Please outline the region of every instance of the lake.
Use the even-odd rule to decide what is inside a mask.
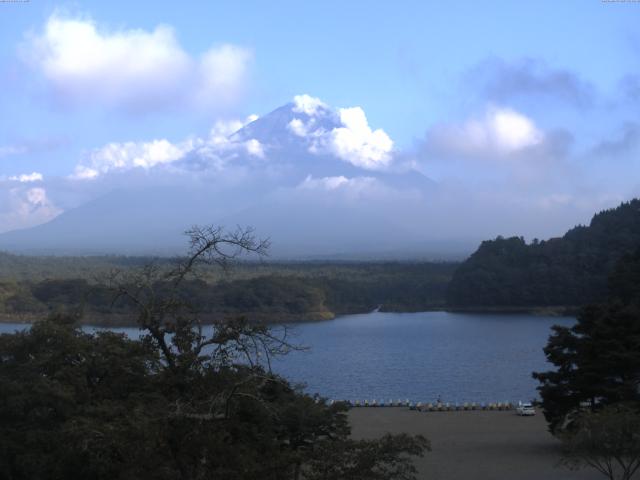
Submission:
[[[408,399],[412,401],[434,402],[438,396],[447,402],[497,402],[527,400],[537,397],[536,383],[530,372],[549,368],[542,350],[554,324],[569,326],[576,321],[572,318],[503,314],[464,314],[441,312],[427,312],[406,314],[374,312],[366,314],[342,316],[330,321],[291,325],[294,343],[310,347],[307,351],[296,351],[275,361],[272,368],[294,382],[307,382],[307,391],[335,399],[362,400]],[[10,332],[25,325],[0,324],[0,332]],[[137,329],[117,329],[135,337],[139,334]]]

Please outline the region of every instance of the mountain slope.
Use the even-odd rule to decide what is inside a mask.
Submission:
[[[171,254],[183,251],[186,242],[180,233],[194,224],[245,225],[254,226],[259,235],[272,237],[274,256],[284,257],[348,255],[373,252],[434,251],[428,245],[433,238],[406,212],[409,201],[414,211],[422,206],[422,195],[434,188],[435,183],[416,170],[385,168],[385,153],[365,144],[362,163],[356,155],[360,140],[347,137],[355,146],[348,143],[339,148],[334,145],[334,136],[345,128],[339,112],[322,105],[302,106],[292,103],[283,106],[245,126],[229,136],[200,142],[174,163],[132,171],[132,187],[122,188],[124,172],[107,174],[99,180],[107,183],[110,175],[119,175],[118,189],[78,207],[68,210],[46,224],[0,235],[0,249],[23,253],[82,254]],[[372,158],[381,163],[380,167],[372,163]],[[458,248],[452,255],[462,255]],[[164,186],[147,186],[156,182]]]
[[[595,215],[588,226],[578,226],[567,232],[563,237],[527,244],[522,237],[502,238],[483,242],[474,254],[458,268],[448,288],[447,300],[449,305],[457,307],[516,307],[539,306],[578,306],[603,300],[607,294],[607,278],[618,260],[625,255],[634,252],[640,245],[640,199],[634,199],[613,209],[603,211]]]
[[[154,254],[178,252],[184,247],[183,231],[194,224],[203,223],[222,214],[222,210],[216,210],[206,190],[199,190],[168,187],[129,190],[116,190],[77,208],[67,211],[49,222],[29,229],[14,231],[0,235],[0,247],[6,250],[27,253],[90,254],[116,253],[131,254],[149,253]]]

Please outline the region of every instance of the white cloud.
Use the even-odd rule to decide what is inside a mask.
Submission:
[[[198,83],[195,93],[195,100],[201,105],[213,105],[234,100],[241,92],[249,64],[252,59],[252,54],[248,49],[232,45],[226,44],[216,48],[212,48],[201,57],[198,67]]]
[[[40,224],[50,220],[62,212],[62,210],[55,206],[48,198],[45,188],[36,187],[27,189],[19,188],[11,188],[7,190],[0,190],[0,233],[19,228],[26,228]]]
[[[26,183],[39,181],[43,181],[43,176],[41,173],[35,172],[30,173],[32,174],[23,174],[9,177],[9,180],[13,181],[17,181],[22,183]]]
[[[42,188],[32,188],[26,191],[26,198],[28,202],[32,205],[37,207],[45,205],[47,203],[47,199],[46,190]]]
[[[349,191],[352,193],[360,193],[375,186],[377,182],[375,178],[369,177],[360,177],[348,178],[344,176],[333,176],[317,178],[313,178],[313,176],[308,175],[303,182],[300,183],[297,188],[301,190],[318,190],[331,191],[342,190]]]
[[[247,151],[250,155],[260,158],[265,158],[265,154],[263,145],[256,139],[251,139],[244,143]]]
[[[368,123],[365,113],[361,107],[343,108],[334,110],[317,98],[305,94],[294,97],[293,113],[304,113],[308,118],[295,117],[287,123],[287,129],[296,136],[309,141],[308,151],[318,155],[331,154],[360,168],[371,170],[377,170],[384,169],[389,166],[393,159],[393,141],[383,129],[372,130]]]
[[[166,139],[159,139],[136,142],[132,141],[120,143],[113,142],[92,151],[77,165],[71,178],[78,180],[88,180],[95,179],[110,172],[138,169],[149,170],[160,166],[172,164],[185,159],[191,154],[197,162],[206,164],[215,170],[221,170],[230,161],[239,155],[245,153],[252,157],[264,159],[266,155],[264,145],[259,141],[253,138],[243,142],[231,140],[231,135],[244,126],[257,119],[257,115],[250,115],[244,120],[218,120],[212,127],[207,137],[191,137],[179,143],[173,143]]]
[[[328,108],[326,104],[319,99],[320,98],[313,97],[307,94],[303,94],[294,96],[294,104],[293,111],[296,113],[303,113],[309,116],[315,116],[319,110]]]
[[[150,31],[135,29],[106,30],[101,28],[90,18],[70,18],[54,12],[48,19],[41,34],[29,36],[23,50],[27,61],[44,76],[57,95],[57,100],[66,103],[87,105],[96,103],[136,111],[148,111],[170,107],[184,106],[208,109],[227,106],[237,100],[243,89],[252,55],[248,49],[232,45],[223,45],[212,48],[196,59],[186,52],[179,43],[172,28],[163,24]]]
[[[217,121],[208,134],[174,143],[166,139],[136,142],[111,143],[87,153],[70,179],[40,178],[38,172],[0,178],[0,230],[23,228],[46,222],[65,209],[72,208],[115,188],[126,189],[162,185],[201,192],[223,208],[230,205],[249,219],[268,223],[278,214],[298,230],[295,235],[312,236],[288,215],[299,211],[301,218],[312,218],[320,233],[335,227],[335,217],[344,214],[343,224],[358,234],[370,227],[391,226],[412,232],[410,238],[438,238],[442,240],[516,234],[541,237],[557,234],[602,207],[616,205],[607,193],[617,193],[626,198],[622,189],[592,185],[580,175],[581,169],[568,164],[569,148],[555,148],[554,131],[541,132],[532,120],[514,110],[493,108],[483,115],[457,125],[435,128],[428,140],[436,139],[451,152],[464,154],[439,157],[444,165],[456,165],[460,168],[434,185],[410,171],[408,176],[394,169],[402,158],[384,131],[371,129],[361,108],[335,109],[328,107],[311,117],[284,109],[236,135],[232,134],[254,119]],[[518,155],[518,161],[475,162],[490,155]],[[418,155],[442,153],[429,145]],[[354,174],[353,164],[366,170],[381,169],[375,175],[362,170]],[[222,212],[220,218],[231,219],[235,213]],[[163,218],[164,212],[154,211],[155,218]],[[382,169],[394,161],[393,169]],[[627,181],[636,183],[632,174]]]
[[[183,157],[192,147],[188,141],[178,146],[164,139],[147,142],[110,143],[103,147],[95,150],[90,153],[86,162],[77,166],[73,176],[77,179],[91,179],[113,170],[125,170],[136,168],[149,169],[157,165],[171,163]]]
[[[299,186],[298,188],[305,189],[312,189],[321,188],[327,190],[333,190],[349,182],[349,179],[343,176],[326,177],[317,179],[315,179],[310,175],[305,178],[305,179]]]
[[[330,148],[337,156],[357,166],[367,169],[379,169],[388,166],[392,159],[391,154],[393,147],[393,140],[381,129],[371,130],[364,112],[360,107],[339,109],[339,115],[343,127],[332,129],[330,136]]]
[[[292,132],[295,136],[304,137],[308,134],[306,125],[302,120],[298,118],[294,118],[289,122],[287,126],[288,130]]]
[[[519,150],[542,143],[544,137],[542,133],[529,118],[514,111],[506,109],[492,111],[490,115],[489,127],[487,131],[491,139],[499,149],[509,152]]]
[[[445,125],[437,126],[428,133],[428,141],[443,150],[473,156],[502,156],[511,154],[540,145],[545,141],[545,134],[539,130],[533,121],[524,115],[509,108],[490,107],[482,118],[474,118],[457,125]]]
[[[211,129],[209,135],[209,141],[213,143],[218,143],[218,144],[231,142],[230,141],[229,137],[246,125],[258,119],[258,115],[253,114],[248,116],[245,120],[231,119],[233,120],[217,120]]]
[[[87,153],[69,178],[77,180],[92,180],[111,172],[136,169],[147,170],[168,165],[175,165],[173,172],[210,170],[219,172],[233,164],[239,167],[254,165],[253,160],[266,160],[270,156],[271,173],[278,171],[280,165],[297,152],[286,150],[291,144],[284,140],[285,149],[278,151],[278,140],[290,131],[310,154],[330,155],[364,169],[377,170],[386,168],[392,160],[393,142],[382,129],[373,131],[369,126],[363,110],[359,107],[334,110],[319,100],[307,95],[297,96],[292,109],[294,114],[299,109],[314,113],[314,117],[294,118],[284,125],[284,131],[272,130],[273,126],[283,128],[276,123],[267,125],[268,137],[261,134],[264,125],[259,125],[257,131],[247,130],[240,136],[233,135],[239,130],[258,119],[257,115],[251,115],[243,120],[220,120],[215,123],[206,137],[191,137],[179,143],[173,143],[165,138],[146,141],[113,142]],[[274,151],[281,157],[273,156]],[[269,142],[276,140],[275,145]]]

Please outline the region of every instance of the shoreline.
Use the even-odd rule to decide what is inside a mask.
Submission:
[[[581,306],[567,306],[559,305],[557,306],[478,306],[462,307],[451,306],[442,310],[453,313],[497,314],[527,314],[537,316],[556,316],[560,317],[575,316],[579,313]]]
[[[311,312],[305,315],[291,314],[266,314],[262,312],[249,312],[245,313],[225,313],[205,314],[201,316],[203,326],[213,325],[225,319],[243,317],[249,318],[251,323],[277,324],[318,322],[332,320],[340,316],[329,312]],[[134,328],[139,326],[134,315],[117,313],[110,314],[100,313],[89,313],[82,317],[79,323],[83,326],[123,328]],[[44,312],[40,314],[34,313],[16,315],[0,314],[0,324],[15,324],[28,325],[47,318],[50,312]]]
[[[222,312],[205,314],[202,315],[202,326],[213,325],[227,318],[247,317],[251,323],[262,323],[270,325],[323,322],[337,319],[344,316],[366,314],[375,312],[388,313],[417,313],[440,312],[468,314],[493,314],[497,315],[522,314],[537,316],[554,316],[561,317],[574,316],[578,313],[579,307],[552,306],[546,307],[456,307],[435,306],[431,308],[411,309],[385,309],[383,305],[378,308],[359,311],[353,311],[336,313],[328,311],[316,312],[309,312],[304,314],[255,312],[233,313]],[[80,324],[84,326],[126,328],[134,328],[138,326],[134,316],[130,314],[114,313],[98,313],[92,312],[82,318]],[[31,324],[48,316],[50,312],[41,312],[43,313],[0,314],[0,324]]]

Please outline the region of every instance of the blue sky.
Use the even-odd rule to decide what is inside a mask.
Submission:
[[[640,5],[581,0],[561,2],[440,2],[418,1],[388,2],[302,2],[296,1],[256,2],[88,2],[66,3],[33,1],[26,4],[0,4],[0,59],[5,70],[16,62],[16,52],[26,32],[40,29],[55,9],[72,15],[90,15],[103,29],[152,29],[161,24],[172,25],[185,51],[197,54],[218,43],[232,43],[251,49],[255,55],[250,74],[252,84],[246,98],[236,106],[238,114],[265,113],[290,100],[295,94],[308,93],[336,106],[362,105],[373,125],[383,127],[398,143],[407,145],[435,122],[462,115],[470,99],[461,78],[469,69],[490,57],[513,61],[525,57],[542,60],[552,68],[565,69],[575,73],[606,94],[615,90],[622,75],[638,70],[640,63],[640,34],[636,28],[640,19]],[[208,128],[206,117],[154,115],[150,119],[112,119],[109,112],[54,111],[37,92],[25,92],[21,85],[10,85],[2,97],[2,129],[5,142],[17,137],[56,135],[73,137],[73,142],[88,148],[105,141],[147,137],[161,130],[163,135],[177,138]],[[554,126],[553,114],[538,121]],[[30,82],[20,76],[34,73],[21,71],[15,82]],[[104,128],[103,119],[123,125]],[[65,125],[55,125],[60,118]]]
[[[602,177],[616,184],[602,195],[628,197],[638,186],[618,177],[637,171],[636,150],[611,149],[622,142],[635,146],[640,105],[640,3],[591,0],[518,2],[504,1],[400,1],[396,2],[344,1],[303,2],[299,1],[89,2],[35,1],[0,5],[0,180],[36,172],[47,178],[68,178],[92,151],[110,143],[139,142],[163,139],[173,143],[207,135],[214,122],[245,118],[252,113],[262,115],[290,101],[295,95],[308,94],[336,107],[361,107],[372,129],[383,129],[393,141],[396,155],[417,157],[420,171],[436,179],[452,177],[472,182],[484,175],[484,166],[447,160],[453,155],[469,156],[469,149],[452,153],[433,146],[452,132],[469,132],[499,112],[514,112],[545,138],[548,153],[560,151],[569,176],[576,177],[573,166],[580,164],[579,176],[590,180],[574,190],[589,188]],[[170,29],[172,56],[165,65],[182,65],[180,75],[151,68],[141,76],[109,73],[103,84],[100,72],[78,78],[78,70],[64,70],[67,59],[51,59],[46,28],[54,20],[92,25],[101,38],[150,36],[164,25]],[[225,50],[238,70],[215,88],[189,94],[201,80],[201,57]],[[61,55],[75,55],[75,47],[67,45]],[[129,57],[103,65],[124,65]],[[478,157],[491,154],[484,146]],[[214,68],[226,69],[225,60]]]

